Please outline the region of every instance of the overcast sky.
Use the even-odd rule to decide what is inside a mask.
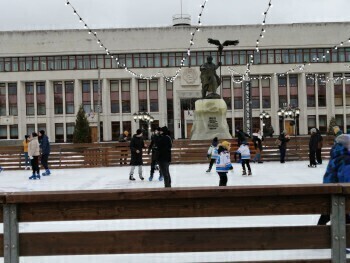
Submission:
[[[145,27],[160,26],[170,26],[172,22],[172,16],[181,12],[181,0],[69,0],[83,18],[91,28]],[[71,9],[65,5],[66,0],[0,0],[0,31],[18,30],[51,29],[83,28]],[[272,0],[273,7],[269,13],[266,23],[291,23],[314,22],[350,21],[350,0]],[[269,0],[208,0],[202,19],[203,25],[221,25],[254,24],[261,23],[263,18],[262,14],[267,6]],[[192,15],[192,24],[196,24],[201,5],[205,0],[183,0],[183,12]]]

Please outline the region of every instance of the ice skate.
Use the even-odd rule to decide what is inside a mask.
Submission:
[[[242,174],[242,176],[247,176],[247,175],[246,171],[243,171]]]
[[[38,174],[35,176],[37,177],[35,178],[40,180],[41,178],[40,174]]]
[[[317,166],[313,164],[312,165],[308,165],[309,168],[316,168]]]
[[[152,181],[153,179],[153,175],[150,175],[149,179],[147,180]]]
[[[43,174],[42,172],[42,176],[49,176],[51,173],[49,169],[47,169]]]
[[[248,171],[248,176],[252,176],[252,172],[250,171]]]
[[[210,173],[212,171],[209,169],[205,171],[207,172],[205,173]]]
[[[141,175],[139,175],[139,178],[142,180],[144,180],[144,177]]]
[[[0,167],[0,173],[5,169],[1,167]]]
[[[132,174],[131,176],[130,174],[129,179],[129,180],[134,181],[135,181],[135,179]]]
[[[36,179],[36,175],[34,174],[28,178],[31,180],[35,180]]]
[[[159,177],[159,181],[163,181],[163,176],[160,175]]]

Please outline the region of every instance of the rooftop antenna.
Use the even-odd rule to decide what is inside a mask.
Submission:
[[[181,10],[180,14],[176,15],[173,16],[173,26],[190,26],[191,24],[191,16],[187,14],[183,14],[183,4],[182,0],[180,0],[180,6]]]

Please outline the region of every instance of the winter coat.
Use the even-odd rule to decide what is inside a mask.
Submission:
[[[160,138],[160,135],[156,134],[154,134],[151,138],[151,142],[148,148],[148,153],[149,155],[152,151],[152,161],[154,161],[158,160],[159,154],[158,147],[157,149],[158,142]]]
[[[230,159],[230,153],[227,151],[222,151],[218,156],[217,160],[216,161],[216,172],[220,172],[227,173],[228,171],[233,169],[232,166]]]
[[[316,135],[317,133],[318,143],[317,149],[322,149],[323,145],[323,138],[320,132],[321,131],[317,131]]]
[[[240,129],[237,133],[236,131],[236,135],[239,147],[244,141],[248,140],[246,139],[251,137],[246,133],[241,130]]]
[[[331,158],[329,162],[325,173],[323,179],[323,183],[346,183],[350,182],[350,151],[341,144],[337,143],[332,147],[331,156]]]
[[[318,148],[319,138],[317,134],[318,133],[312,133],[311,137],[310,135],[309,146],[309,151],[313,151],[316,152]]]
[[[161,135],[159,140],[158,141],[157,147],[159,152],[158,162],[171,162],[171,156],[172,140],[170,136],[168,135]]]
[[[28,152],[29,139],[28,141],[24,140],[23,141],[23,151],[24,153]]]
[[[250,150],[248,145],[246,145],[242,144],[237,151],[237,152],[241,154],[241,159],[247,159],[249,160],[251,156],[250,155]]]
[[[40,148],[39,144],[38,137],[35,137],[29,142],[28,147],[28,156],[39,156],[40,154]]]
[[[254,148],[256,149],[260,149],[258,150],[262,151],[262,144],[263,138],[261,134],[259,133],[253,133],[252,136],[253,134],[253,138]]]
[[[44,134],[44,135],[41,136],[41,138],[40,147],[43,155],[49,155],[50,153],[50,145],[48,136]]]
[[[212,145],[208,148],[207,157],[207,158],[216,159],[218,158],[218,147],[213,145]]]
[[[135,134],[131,140],[130,144],[131,154],[131,158],[130,165],[135,166],[143,165],[142,152],[143,147],[144,149],[144,142],[142,137],[139,137]],[[139,152],[137,153],[136,151],[138,150]]]
[[[284,134],[280,134],[278,138],[279,141],[280,139],[281,143],[279,147],[285,149],[286,149],[287,143],[288,142],[290,141],[290,138],[287,138]]]

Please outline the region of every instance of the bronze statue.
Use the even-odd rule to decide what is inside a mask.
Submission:
[[[200,75],[202,86],[202,98],[205,98],[207,94],[208,91],[211,96],[212,93],[212,97],[220,97],[216,92],[217,88],[219,87],[221,83],[221,79],[220,78],[216,73],[216,69],[217,69],[221,66],[221,62],[219,62],[217,66],[213,63],[212,62],[213,58],[210,56],[207,57],[207,62],[200,66],[201,75]]]

